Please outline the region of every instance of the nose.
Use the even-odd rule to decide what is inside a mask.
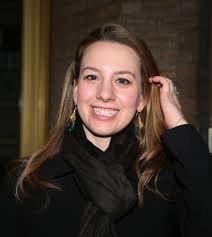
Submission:
[[[114,100],[115,98],[114,87],[113,89],[112,81],[110,80],[102,80],[102,81],[99,85],[97,90],[97,94],[96,95],[97,99],[100,99],[104,101],[105,102]]]

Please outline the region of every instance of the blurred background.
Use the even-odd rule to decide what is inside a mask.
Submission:
[[[91,29],[104,22],[114,22],[121,23],[144,40],[150,48],[163,75],[171,78],[176,85],[180,94],[179,98],[181,102],[184,112],[191,123],[195,125],[212,151],[212,4],[210,0],[118,0],[114,1],[108,0],[101,1],[96,0],[1,0],[0,7],[0,107],[1,111],[0,122],[0,161],[11,159],[30,154],[44,143],[47,137],[48,131],[54,121],[60,98],[62,85],[66,70],[72,59],[74,50],[79,42]]]

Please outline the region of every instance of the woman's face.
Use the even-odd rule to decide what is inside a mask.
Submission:
[[[87,138],[91,141],[95,140],[99,137],[104,137],[109,138],[127,126],[135,116],[136,110],[141,111],[145,103],[142,97],[141,90],[140,60],[134,50],[127,46],[119,43],[111,42],[99,41],[92,44],[85,50],[82,60],[79,79],[74,88],[74,100],[77,105],[78,111],[83,123]]]

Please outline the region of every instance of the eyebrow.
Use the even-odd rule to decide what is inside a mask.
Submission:
[[[114,73],[117,75],[129,74],[132,75],[135,79],[135,74],[130,71],[124,70],[122,71],[118,71]],[[101,71],[97,68],[88,66],[84,68],[83,67],[82,72],[83,72],[88,69],[95,71],[99,73],[101,73]]]
[[[135,79],[135,74],[129,71],[117,71],[119,72],[115,72],[115,74],[120,75],[125,74],[129,74],[133,76]]]

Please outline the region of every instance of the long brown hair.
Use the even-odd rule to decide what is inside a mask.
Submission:
[[[147,188],[154,192],[158,192],[156,182],[160,171],[166,166],[166,161],[161,143],[160,136],[165,130],[164,121],[160,105],[159,92],[159,87],[150,85],[148,78],[159,74],[159,72],[152,55],[145,42],[118,24],[106,23],[92,31],[80,44],[76,52],[75,58],[69,67],[65,77],[63,88],[62,96],[55,124],[51,130],[48,141],[43,147],[28,158],[20,159],[22,164],[22,171],[18,179],[16,187],[16,196],[19,200],[24,193],[24,186],[26,182],[33,184],[43,189],[54,188],[59,188],[51,183],[40,178],[37,174],[41,166],[49,159],[54,159],[54,156],[59,152],[61,145],[65,128],[66,128],[70,115],[73,110],[74,104],[72,95],[74,83],[76,83],[79,76],[81,63],[84,51],[90,45],[98,41],[108,41],[117,42],[128,46],[136,52],[140,59],[142,83],[142,92],[146,101],[146,105],[142,112],[141,117],[144,122],[144,126],[139,135],[140,148],[141,154],[136,164],[136,172],[139,178],[138,187],[138,194],[140,203],[143,204],[144,189]],[[151,183],[156,184],[152,186],[149,184]]]

